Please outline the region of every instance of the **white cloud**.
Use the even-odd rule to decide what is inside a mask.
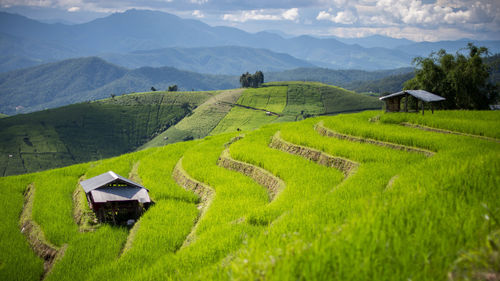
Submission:
[[[339,11],[339,12],[335,14],[331,14],[332,10],[327,11],[320,11],[317,17],[315,18],[318,20],[328,20],[335,23],[344,24],[354,24],[358,19],[357,15],[355,11],[351,9],[347,9],[343,11]]]
[[[284,12],[282,14],[283,19],[287,20],[296,21],[299,17],[299,15],[298,8],[292,8],[288,10],[287,10]]]
[[[201,5],[206,4],[204,3],[208,3],[208,0],[190,0],[190,3]]]
[[[224,14],[222,18],[226,21],[238,22],[257,21],[264,21],[262,20],[270,21],[287,20],[292,21],[296,21],[299,17],[299,13],[297,8],[291,8],[291,9],[284,11],[267,10],[263,9],[257,10],[243,11],[238,13],[230,14]]]
[[[456,28],[446,28],[428,29],[416,27],[334,27],[329,29],[329,33],[321,35],[332,35],[340,37],[353,38],[358,38],[373,35],[382,35],[395,38],[405,38],[416,41],[428,41],[451,40],[455,40],[458,38],[471,37],[475,34]]]
[[[203,13],[199,10],[195,10],[192,12],[192,16],[194,16],[198,18],[203,18],[205,17]]]
[[[76,12],[80,10],[80,7],[74,6],[69,8],[66,10],[69,12]]]

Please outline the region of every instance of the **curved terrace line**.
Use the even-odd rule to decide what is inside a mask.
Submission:
[[[343,173],[346,178],[351,175],[355,173],[359,165],[359,163],[340,157],[336,157],[315,149],[299,145],[294,144],[286,141],[281,138],[279,130],[273,137],[271,143],[268,145],[272,148],[286,152],[292,154],[298,155],[315,162],[321,165],[334,168],[339,170]]]
[[[218,166],[234,171],[239,172],[253,179],[259,184],[267,189],[269,196],[269,201],[273,200],[279,192],[285,188],[285,183],[279,178],[275,176],[268,171],[264,169],[257,166],[233,159],[230,155],[229,148],[226,148],[221,154],[217,162]]]
[[[407,122],[403,122],[399,124],[406,127],[409,127],[414,128],[426,131],[442,133],[447,134],[451,134],[455,135],[472,137],[495,142],[500,143],[500,139],[484,136],[474,134],[470,134],[456,131],[454,131],[443,129],[427,126],[411,123]]]
[[[172,176],[175,182],[185,189],[194,193],[200,196],[200,202],[198,208],[200,211],[198,216],[195,221],[194,225],[191,231],[186,238],[182,245],[180,249],[184,248],[190,244],[195,240],[196,230],[199,224],[199,221],[202,219],[213,200],[215,196],[215,191],[209,186],[194,179],[188,175],[186,171],[182,167],[182,157],[177,163],[173,171]]]
[[[40,279],[43,280],[50,271],[55,263],[63,257],[67,244],[60,247],[51,244],[46,238],[40,226],[32,218],[32,211],[34,200],[34,193],[35,187],[33,183],[27,186],[24,196],[24,204],[19,223],[21,231],[26,237],[30,246],[36,254],[38,256],[44,260],[44,272]]]
[[[354,142],[365,143],[372,144],[397,150],[420,153],[428,157],[434,156],[435,152],[428,150],[420,148],[408,146],[382,141],[366,138],[349,135],[336,132],[330,129],[325,127],[322,121],[321,121],[315,125],[315,130],[321,135],[329,137],[333,137],[338,139],[351,141]]]

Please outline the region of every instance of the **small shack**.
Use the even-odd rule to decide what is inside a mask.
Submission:
[[[95,213],[99,221],[104,222],[111,222],[115,224],[121,224],[131,220],[137,220],[140,216],[151,204],[151,200],[148,193],[150,191],[143,186],[119,175],[109,170],[108,172],[81,182],[80,184],[84,190],[88,201],[89,206]]]
[[[418,111],[419,105],[418,101],[421,101],[422,114],[424,114],[424,102],[431,103],[431,109],[433,114],[434,109],[433,102],[441,101],[446,99],[445,98],[423,90],[405,90],[385,96],[379,98],[380,100],[384,100],[386,105],[386,112],[399,112],[401,111],[400,107],[401,101],[404,97],[404,112],[408,112],[408,99],[410,95],[417,99],[417,113]]]

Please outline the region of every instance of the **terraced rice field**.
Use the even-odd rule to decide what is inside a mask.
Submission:
[[[489,276],[498,276],[498,247],[500,240],[500,145],[498,141],[500,114],[487,112],[438,113],[417,122],[414,114],[384,114],[378,111],[312,118],[300,122],[272,124],[245,134],[234,132],[142,151],[110,159],[33,174],[0,178],[0,196],[5,202],[0,208],[4,216],[0,229],[0,280],[6,280],[234,280],[485,280]],[[86,205],[76,192],[79,181],[110,170],[129,177],[147,186],[156,204],[146,212],[132,229],[102,225],[83,224]],[[424,125],[454,132],[448,133],[401,125],[402,122]],[[476,128],[488,128],[488,138],[475,137]],[[31,196],[24,194],[29,187]]]

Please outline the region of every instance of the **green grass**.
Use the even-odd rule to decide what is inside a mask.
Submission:
[[[314,82],[276,82],[275,84],[271,83],[265,85],[287,85],[288,87],[286,107],[283,111],[284,116],[280,117],[279,121],[284,122],[300,120],[305,117],[310,116],[348,112],[360,111],[368,109],[372,109],[381,108],[382,103],[376,98],[360,94],[337,87]]]
[[[179,121],[188,113],[181,107],[185,102],[196,107],[212,95],[205,92],[181,93],[154,92],[156,93],[131,94],[90,103],[82,103],[59,108],[0,119],[0,176],[32,172],[110,157],[133,151],[140,146]]]
[[[280,87],[268,87],[253,89],[254,88],[246,89],[245,91],[238,101],[238,104],[251,107],[273,112],[277,113],[281,113],[285,107],[286,103],[287,95],[287,86],[282,86]]]
[[[229,113],[221,121],[210,133],[212,135],[229,132],[236,132],[238,129],[242,131],[254,130],[277,119],[277,116],[271,115],[267,115],[266,112],[250,109],[239,107],[233,107]]]
[[[434,114],[429,114],[424,115],[412,113],[405,113],[385,114],[381,116],[381,121],[387,123],[393,123],[398,124],[404,122],[432,127],[436,128],[489,137],[500,138],[500,127],[498,126],[499,114],[495,111],[488,111],[472,113],[470,112],[454,110],[447,111],[435,111]]]
[[[173,144],[132,153],[109,159],[32,174],[0,178],[0,194],[5,202],[0,208],[4,216],[0,230],[0,273],[3,280],[39,280],[43,270],[42,261],[34,255],[19,228],[19,217],[23,204],[23,193],[29,183],[35,186],[33,218],[40,226],[48,241],[59,246],[67,245],[65,254],[46,278],[50,280],[286,280],[447,280],[450,272],[466,276],[497,269],[493,256],[499,252],[484,243],[497,237],[500,229],[500,189],[500,144],[493,141],[465,136],[426,131],[399,125],[400,119],[390,122],[385,119],[397,115],[369,112],[310,118],[300,122],[271,124],[244,134],[242,139],[234,141],[239,132],[206,137],[201,140]],[[101,225],[94,232],[80,233],[73,217],[72,193],[81,177],[89,178],[110,170],[127,177],[133,170],[137,180],[147,187],[156,204],[145,213],[132,230]],[[357,170],[346,179],[341,171],[269,147],[270,139],[279,131],[284,141],[312,148],[359,163]],[[266,188],[240,173],[217,166],[218,157],[228,147],[232,158],[261,167],[284,181],[284,188],[270,203]],[[183,168],[189,176],[211,187],[216,194],[203,217],[197,221],[199,197],[176,184],[172,178],[173,169],[181,157]],[[431,116],[435,120],[466,119],[461,127],[446,128],[469,133],[475,127],[489,127],[492,132],[500,116],[497,112],[463,112]],[[435,154],[429,157],[419,153],[395,150],[388,147],[322,136],[314,128],[320,121],[324,127],[339,133],[432,150]],[[181,247],[192,230],[194,239],[189,245]]]
[[[277,118],[273,115],[267,116],[258,110],[247,109],[235,107],[228,114],[213,130],[209,135],[214,135],[226,132],[235,132],[238,128],[243,131],[253,130],[269,123],[298,121],[308,117],[318,115],[333,114],[343,112],[361,111],[368,109],[380,108],[382,103],[376,98],[358,94],[338,87],[312,82],[274,82],[270,83],[266,83],[263,88],[255,89],[248,89],[243,93],[238,101],[238,104],[264,110],[275,112],[282,115]]]
[[[33,182],[33,175],[23,175],[14,177],[0,178],[0,198],[2,198],[2,204],[0,204],[0,208],[3,218],[0,224],[0,280],[38,280],[43,272],[43,263],[41,259],[37,257],[30,247],[26,238],[20,231],[19,222],[19,217],[22,211],[24,198],[23,193],[28,185]]]
[[[202,138],[208,135],[227,114],[232,108],[229,103],[236,103],[243,90],[237,89],[235,90],[230,90],[212,93],[212,97],[195,109],[192,114],[186,117],[174,126],[172,126],[139,148],[140,149],[159,146],[186,140],[191,138],[196,139]]]

